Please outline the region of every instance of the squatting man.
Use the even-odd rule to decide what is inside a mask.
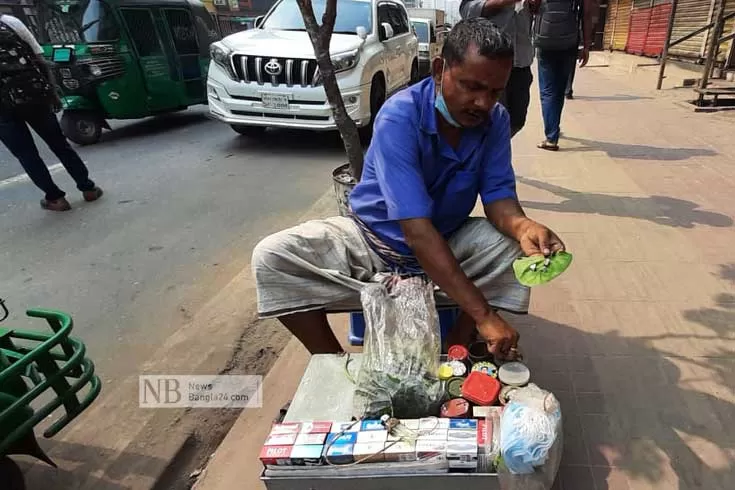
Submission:
[[[252,263],[260,318],[278,318],[312,354],[343,351],[327,320],[327,313],[361,309],[359,290],[379,273],[426,274],[440,290],[436,295],[437,305],[458,305],[462,312],[449,334],[447,344],[469,342],[476,333],[487,341],[490,351],[501,359],[514,358],[520,335],[497,312],[527,313],[531,291],[516,280],[511,263],[521,255],[548,255],[564,249],[564,244],[549,228],[528,218],[519,204],[511,158],[511,133],[508,113],[498,102],[510,75],[514,56],[512,41],[487,19],[477,17],[460,21],[449,33],[440,56],[432,61],[432,76],[390,97],[376,117],[373,138],[366,155],[362,178],[350,195],[351,215],[307,222],[265,238],[254,249]],[[485,217],[469,217],[480,195]]]

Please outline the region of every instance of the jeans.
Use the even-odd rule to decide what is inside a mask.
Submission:
[[[575,62],[572,66],[572,68],[569,76],[568,79],[566,88],[565,93],[568,96],[573,96],[573,85],[576,69],[576,60]]]
[[[530,88],[533,80],[533,76],[530,67],[514,67],[511,72],[508,82],[499,102],[505,107],[508,112],[510,117],[511,133],[511,137],[521,130],[525,124],[530,100]]]
[[[570,74],[576,62],[577,54],[577,49],[567,51],[549,51],[539,50],[538,57],[538,74],[542,111],[546,140],[551,143],[556,144],[559,138],[561,116],[564,104],[566,89]]]
[[[4,109],[0,113],[0,139],[8,149],[19,161],[32,182],[45,193],[45,198],[50,201],[62,198],[66,195],[54,182],[46,165],[40,156],[28,126],[29,126],[40,136],[59,159],[67,171],[77,184],[77,188],[81,191],[87,191],[95,189],[95,183],[90,180],[87,167],[65,138],[55,114],[48,108],[43,108],[22,114]]]

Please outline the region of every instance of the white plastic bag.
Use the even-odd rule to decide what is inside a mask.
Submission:
[[[361,297],[366,325],[362,360],[354,396],[354,413],[355,417],[378,418],[384,414],[404,419],[420,418],[438,411],[442,396],[441,386],[437,377],[440,355],[441,336],[432,283],[418,276],[405,279],[397,279],[385,284],[370,284],[363,289]]]
[[[501,417],[500,434],[501,457],[498,472],[500,486],[502,490],[550,490],[556,477],[561,459],[563,443],[562,438],[562,418],[560,404],[553,394],[540,388],[533,383],[528,386],[515,390],[509,395],[510,401],[506,406]]]

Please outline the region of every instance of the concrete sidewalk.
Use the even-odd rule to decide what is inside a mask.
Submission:
[[[521,332],[522,346],[536,382],[554,391],[562,402],[565,418],[565,453],[557,487],[567,490],[735,489],[735,226],[735,142],[731,124],[707,114],[695,114],[630,83],[623,72],[603,68],[580,69],[575,82],[576,100],[567,103],[563,120],[562,150],[557,153],[542,152],[534,145],[543,138],[536,83],[527,126],[513,142],[520,197],[529,215],[558,231],[575,257],[573,267],[555,282],[534,292],[530,316],[509,318]],[[303,349],[292,341],[266,380],[264,409],[245,411],[212,459],[195,488],[199,490],[259,489],[257,455],[269,424],[294,391],[308,359]]]

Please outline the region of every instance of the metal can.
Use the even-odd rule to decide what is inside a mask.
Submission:
[[[467,418],[470,410],[470,403],[466,400],[462,398],[456,398],[446,402],[441,406],[440,415],[443,418]]]
[[[456,361],[466,362],[469,357],[469,353],[467,348],[461,345],[454,345],[448,348],[447,355],[447,360],[449,361],[458,360]]]
[[[506,405],[509,401],[509,395],[510,393],[518,388],[514,386],[507,385],[502,388],[499,395],[499,401],[502,405]]]
[[[455,377],[450,379],[447,383],[446,388],[447,393],[450,398],[457,398],[461,397],[462,384],[463,384],[466,378]]]
[[[458,360],[453,360],[448,362],[452,369],[452,375],[455,377],[461,377],[467,375],[467,366],[462,362]]]
[[[492,363],[488,361],[479,362],[475,363],[472,367],[472,371],[476,371],[484,373],[493,377],[497,379],[498,373],[498,368]]]

